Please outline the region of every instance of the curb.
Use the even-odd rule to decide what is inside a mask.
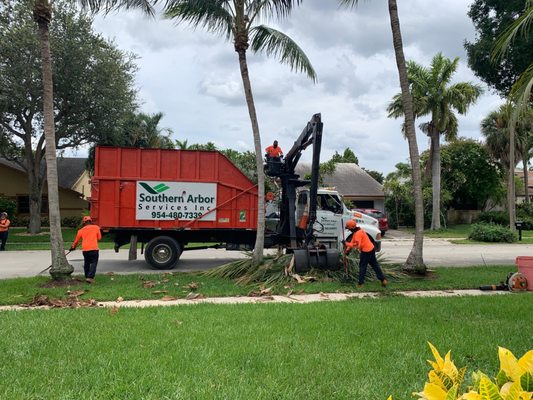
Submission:
[[[140,300],[118,301],[108,301],[96,302],[96,307],[117,309],[115,308],[138,308],[153,307],[178,306],[200,304],[247,304],[270,303],[284,303],[301,304],[328,301],[344,301],[352,299],[375,299],[383,296],[383,292],[363,292],[361,293],[329,293],[307,294],[285,296],[279,295],[256,297],[248,297],[244,296],[232,297],[219,297],[188,299],[179,299],[166,301],[162,300]],[[509,294],[512,292],[502,291],[482,291],[474,289],[467,290],[450,290],[389,292],[387,293],[411,298],[432,297],[450,297],[473,296],[502,295]],[[55,307],[45,306],[25,307],[18,305],[11,306],[0,306],[0,311],[43,310],[48,310]]]

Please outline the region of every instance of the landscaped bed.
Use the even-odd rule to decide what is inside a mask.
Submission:
[[[362,299],[337,303],[229,305],[204,305],[141,309],[93,309],[1,312],[0,362],[0,398],[13,399],[290,399],[385,399],[390,393],[397,399],[410,399],[412,391],[421,391],[429,367],[426,362],[431,356],[426,341],[431,341],[443,352],[451,348],[457,366],[468,366],[469,373],[479,369],[494,375],[498,369],[497,346],[503,346],[520,355],[531,349],[533,317],[530,294],[513,294],[505,296],[411,299],[393,296],[372,300]]]

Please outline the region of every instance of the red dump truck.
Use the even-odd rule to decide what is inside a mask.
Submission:
[[[94,176],[91,180],[91,216],[102,229],[114,236],[116,251],[121,246],[130,242],[133,237],[147,246],[144,250],[146,261],[152,266],[159,269],[173,268],[186,245],[192,242],[215,242],[225,243],[227,249],[251,249],[255,242],[257,219],[257,186],[252,182],[221,153],[214,151],[165,150],[110,147],[98,147],[96,151]]]
[[[256,185],[252,182],[221,153],[214,151],[199,151],[97,147],[95,157],[95,171],[92,179],[91,216],[102,229],[114,237],[116,251],[128,242],[135,251],[138,242],[142,243],[146,261],[153,267],[159,269],[173,269],[186,245],[193,242],[206,243],[223,243],[228,250],[252,249],[256,238],[258,196]],[[331,240],[323,240],[318,236],[324,236],[324,224],[317,221],[317,196],[319,172],[319,161],[323,126],[320,114],[314,114],[284,158],[265,158],[265,173],[280,185],[279,217],[274,221],[275,227],[265,232],[265,247],[282,246],[294,255],[296,272],[316,267],[331,269],[339,267],[339,250],[335,244],[340,240],[338,234]],[[312,145],[313,151],[311,180],[302,179],[294,172],[303,151]],[[305,196],[305,213],[296,221],[297,188],[309,186]],[[298,196],[300,208],[304,206]]]

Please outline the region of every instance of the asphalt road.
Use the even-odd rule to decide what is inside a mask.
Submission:
[[[454,266],[461,267],[473,265],[483,265],[514,264],[517,256],[533,256],[533,245],[512,244],[456,245],[442,239],[425,239],[424,244],[424,260],[428,266]],[[0,279],[34,276],[50,265],[50,251],[6,251],[0,253]],[[184,251],[175,271],[187,272],[208,269],[245,256],[241,252],[216,249]],[[134,261],[127,261],[128,254],[127,250],[121,250],[119,254],[111,250],[101,250],[97,273],[113,272],[122,274],[143,272],[148,273],[153,273],[144,260],[144,256],[139,254],[139,259]],[[388,262],[404,262],[412,247],[412,240],[409,236],[404,238],[386,238],[382,244],[382,254]],[[83,259],[81,251],[75,251],[69,255],[68,259],[75,269],[75,274],[83,273]]]

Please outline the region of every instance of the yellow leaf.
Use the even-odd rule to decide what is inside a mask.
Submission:
[[[392,396],[391,395],[386,399],[389,400],[393,400]]]
[[[523,356],[518,360],[518,365],[523,369],[533,374],[533,350],[530,350]]]
[[[499,393],[498,388],[487,376],[482,376],[479,386],[479,392],[483,400],[503,400]]]
[[[483,400],[480,394],[474,391],[470,391],[470,392],[464,394],[457,400]]]
[[[444,365],[444,360],[443,360],[435,346],[430,342],[428,342],[428,344],[432,352],[436,362],[437,367],[435,367],[435,363],[432,363],[434,362],[428,360],[428,361],[432,366],[435,370],[441,369]]]
[[[451,352],[449,351],[445,356],[444,364],[442,367],[442,371],[449,377],[454,381],[455,381],[456,377],[457,377],[458,371],[455,365],[451,359]]]
[[[432,383],[426,383],[423,392],[413,394],[419,396],[420,399],[429,400],[445,400],[447,395],[447,392],[437,385]]]
[[[503,398],[507,399],[508,396],[512,385],[513,385],[513,382],[507,382],[502,386],[500,390],[500,394]]]
[[[500,369],[504,371],[509,378],[513,381],[519,381],[521,375],[525,372],[518,363],[516,358],[511,351],[505,348],[499,347],[498,354],[499,352],[500,365]]]

